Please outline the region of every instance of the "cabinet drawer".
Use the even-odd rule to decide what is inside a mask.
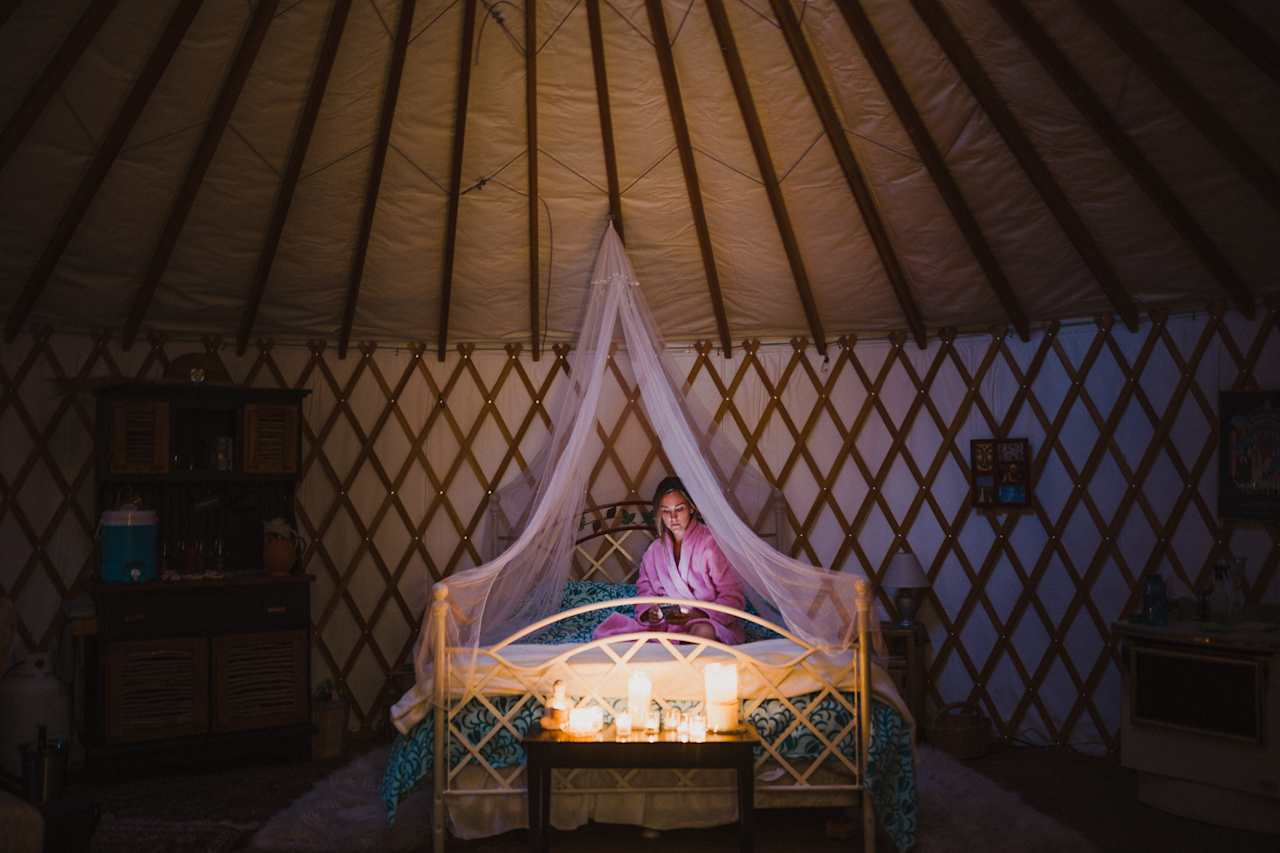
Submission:
[[[210,597],[208,589],[132,589],[123,586],[120,590],[101,591],[97,597],[99,629],[103,636],[115,640],[194,636],[207,633],[217,621],[217,596]]]
[[[212,633],[221,634],[244,632],[282,630],[304,630],[310,626],[310,586],[301,584],[281,584],[256,587],[250,593],[247,589],[224,605],[219,614],[219,623]]]

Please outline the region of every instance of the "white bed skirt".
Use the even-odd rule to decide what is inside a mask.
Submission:
[[[633,825],[658,830],[710,827],[734,823],[739,819],[734,774],[732,770],[705,770],[685,771],[663,770],[623,771],[636,788],[675,788],[681,785],[681,790],[620,790],[614,773],[606,770],[558,771],[554,771],[551,822],[556,829],[572,830],[591,822]],[[467,790],[446,794],[446,808],[450,834],[463,840],[489,837],[528,826],[527,796],[522,792],[482,793],[495,787],[493,780],[476,768],[467,768],[458,777]],[[852,804],[855,793],[798,787],[796,792],[756,789],[756,808],[791,807],[833,807]],[[848,784],[848,778],[820,771],[815,783]],[[769,778],[767,771],[758,775],[757,785]]]

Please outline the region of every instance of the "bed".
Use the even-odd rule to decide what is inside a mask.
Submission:
[[[634,548],[647,542],[646,527],[624,511],[594,512],[606,521],[583,526],[575,578],[567,583],[560,611],[478,651],[444,644],[448,584],[437,584],[425,629],[436,633],[434,671],[448,676],[434,679],[433,709],[447,708],[447,725],[438,726],[435,709],[395,743],[381,790],[391,820],[400,799],[430,776],[433,790],[433,847],[443,852],[447,828],[457,838],[484,837],[528,826],[522,737],[536,727],[555,680],[563,681],[574,706],[600,705],[608,718],[626,703],[628,675],[638,670],[648,673],[659,705],[698,710],[702,703],[704,665],[714,662],[737,663],[742,719],[758,732],[755,797],[757,808],[862,806],[864,849],[874,850],[876,816],[900,851],[915,843],[916,813],[912,720],[890,678],[871,658],[865,628],[848,648],[823,652],[754,613],[706,603],[636,596],[634,585],[611,577],[609,561],[627,567]],[[620,770],[556,772],[551,824],[565,830],[593,821],[637,824],[656,829],[717,825],[737,820],[736,795],[731,771]],[[743,619],[748,641],[735,647],[688,635],[624,634],[592,641],[591,629],[615,610],[631,611],[637,604],[661,602],[717,609]],[[868,587],[859,585],[858,611],[867,614],[871,605]]]

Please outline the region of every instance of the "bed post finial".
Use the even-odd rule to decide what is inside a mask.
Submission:
[[[433,585],[430,629],[433,648],[434,726],[434,756],[447,756],[447,730],[449,715],[447,687],[448,673],[447,643],[448,639],[447,624],[449,605],[447,600],[449,592],[447,584],[441,582]],[[432,838],[433,853],[445,853],[445,807],[444,792],[447,784],[448,760],[435,760],[433,771],[433,793]]]

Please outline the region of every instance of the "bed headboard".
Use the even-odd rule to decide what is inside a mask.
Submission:
[[[591,505],[585,508],[579,520],[571,578],[597,580],[618,583],[633,582],[637,574],[640,557],[655,537],[654,521],[651,502],[631,499],[600,505]],[[754,526],[758,535],[778,550],[787,553],[791,543],[782,493],[774,492]],[[488,539],[490,547],[484,559],[493,560],[512,543],[513,537],[505,515],[494,500],[489,507],[489,520],[493,533]]]

